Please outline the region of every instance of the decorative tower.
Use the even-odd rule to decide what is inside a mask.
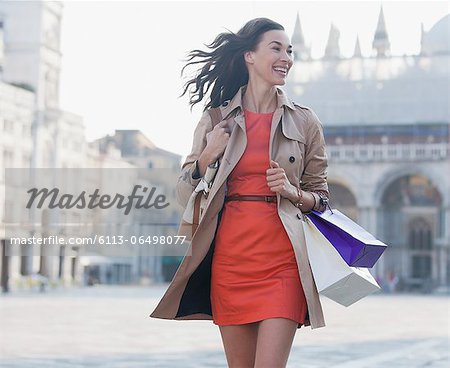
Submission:
[[[359,37],[357,34],[355,45],[354,51],[353,58],[360,58],[362,57],[360,45],[359,38]]]
[[[59,90],[62,53],[60,47],[60,35],[63,7],[63,3],[59,1],[35,1],[31,2],[21,1],[1,1],[0,6],[0,12],[6,21],[5,26],[5,58],[3,78],[6,82],[30,86],[36,94],[37,109],[42,110],[59,107]]]
[[[3,20],[0,16],[0,79],[1,81],[4,67],[4,33],[3,24]]]
[[[329,35],[326,47],[325,52],[324,58],[329,59],[338,59],[341,57],[339,43],[340,33],[333,23],[332,23],[330,27]]]
[[[389,55],[390,51],[390,44],[388,36],[384,16],[383,9],[381,6],[378,21],[378,22],[373,41],[372,46],[373,49],[376,50],[376,57],[384,57]]]
[[[310,52],[310,48],[307,47],[304,40],[304,37],[300,21],[299,12],[297,12],[297,16],[293,34],[291,42],[292,42],[294,53],[294,60],[307,60],[311,58]]]
[[[423,22],[421,24],[421,30],[420,51],[420,55],[424,55],[428,54],[427,50],[426,49],[426,44],[425,40],[426,36],[426,31],[425,33]]]

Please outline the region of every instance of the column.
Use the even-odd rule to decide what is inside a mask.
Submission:
[[[442,222],[443,229],[442,230],[442,240],[439,245],[440,245],[440,258],[439,256],[440,265],[439,286],[450,286],[446,284],[449,279],[448,268],[450,248],[450,206],[446,206],[442,209],[444,218]]]

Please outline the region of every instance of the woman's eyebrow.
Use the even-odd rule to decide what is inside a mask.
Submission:
[[[279,46],[283,46],[283,44],[281,42],[277,41],[272,41],[267,45],[269,45],[273,43],[275,43],[279,45]],[[292,48],[292,45],[289,45],[288,48]]]

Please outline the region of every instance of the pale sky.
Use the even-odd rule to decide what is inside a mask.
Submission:
[[[186,156],[191,149],[193,132],[201,114],[202,106],[198,106],[190,113],[187,96],[179,98],[183,82],[179,76],[186,53],[195,48],[205,48],[203,44],[211,42],[217,34],[227,29],[237,32],[246,21],[258,17],[268,17],[282,24],[291,37],[298,10],[306,42],[312,45],[312,58],[319,58],[323,55],[331,22],[339,29],[341,54],[346,57],[352,56],[357,33],[359,37],[363,56],[372,55],[371,47],[381,3],[383,7],[392,55],[417,54],[420,48],[420,26],[423,21],[425,32],[450,11],[449,1],[345,1],[302,1],[290,2],[274,1],[228,2],[202,1],[161,2],[149,1],[65,1],[64,5],[62,39],[61,108],[83,116],[88,141],[113,133],[115,129],[139,129],[159,147]]]

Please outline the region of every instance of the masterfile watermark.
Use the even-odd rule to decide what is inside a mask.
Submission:
[[[185,237],[178,235],[183,208],[177,203],[175,187],[179,176],[179,169],[174,167],[165,169],[66,168],[62,169],[5,169],[5,189],[4,214],[6,255],[35,256],[74,256],[93,253],[109,256],[176,256],[189,255],[191,250],[190,243]]]
[[[35,207],[40,208],[46,205],[50,209],[56,208],[63,209],[69,209],[73,208],[82,209],[93,209],[97,207],[101,209],[107,209],[115,206],[119,209],[125,209],[124,214],[128,215],[133,207],[137,209],[143,208],[148,209],[153,207],[156,209],[163,209],[171,204],[166,202],[166,196],[163,194],[159,194],[153,199],[156,188],[152,187],[146,196],[142,195],[137,195],[138,190],[142,187],[142,191],[145,195],[149,188],[138,185],[134,185],[131,194],[127,196],[117,193],[113,196],[106,194],[100,195],[100,189],[96,188],[92,194],[88,194],[84,191],[77,195],[65,193],[61,194],[60,188],[54,188],[50,190],[47,188],[32,188],[26,192],[30,194],[30,198],[26,206],[28,209],[32,208],[35,200],[39,197],[39,201]],[[91,198],[87,202],[86,197]],[[145,198],[144,204],[142,202]]]

